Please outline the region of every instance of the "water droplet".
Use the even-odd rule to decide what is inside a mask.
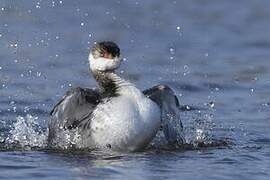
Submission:
[[[175,49],[171,47],[169,50],[171,55],[170,58],[170,60],[174,60]]]
[[[176,29],[179,30],[181,29],[180,26],[177,26]]]
[[[72,87],[72,84],[67,85],[70,87]]]
[[[59,1],[60,4],[64,3],[62,2],[64,1]]]
[[[2,36],[2,34],[0,34],[0,39]]]
[[[3,11],[6,9],[3,7],[0,9]]]
[[[215,105],[214,102],[209,102],[209,106],[212,108],[214,108]]]
[[[11,101],[10,104],[10,105],[14,105],[15,103],[15,101]]]
[[[16,112],[16,108],[17,109],[15,105],[13,108],[13,112]]]
[[[18,46],[18,44],[16,43],[12,44],[10,44],[10,47],[14,47],[17,48]]]
[[[80,25],[83,26],[84,26],[84,23],[82,21]]]
[[[210,55],[207,53],[205,53],[204,56],[207,57]]]
[[[55,39],[59,39],[59,36],[56,36]]]
[[[170,48],[170,51],[173,55],[175,53],[175,49],[174,48]]]
[[[0,70],[2,70],[2,67],[0,65]]]
[[[128,24],[125,24],[125,27],[129,29],[132,27]]]
[[[190,70],[188,65],[184,65],[184,70],[183,75],[185,76],[190,73]]]
[[[37,2],[36,7],[37,9],[41,8],[40,3],[41,2]]]
[[[41,72],[36,72],[36,76],[39,77],[41,76]]]
[[[252,88],[249,90],[253,93],[254,92],[254,88]]]

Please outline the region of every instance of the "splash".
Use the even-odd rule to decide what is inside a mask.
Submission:
[[[183,136],[184,142],[173,144],[168,144],[165,137],[163,132],[161,131],[158,132],[156,137],[152,142],[149,148],[153,150],[153,149],[162,150],[198,150],[207,148],[228,147],[233,144],[230,138],[219,137],[215,129],[216,126],[214,117],[212,113],[208,111],[203,112],[199,110],[197,111],[190,111],[181,114],[182,120],[184,124],[184,128],[177,129]]]
[[[14,146],[14,144],[17,148],[19,147],[25,149],[25,150],[35,148],[45,148],[47,145],[47,132],[44,132],[41,127],[38,123],[38,117],[35,117],[27,113],[26,117],[18,116],[16,119],[16,123],[14,123],[14,127],[10,130],[9,136],[6,138],[5,143],[10,146]]]
[[[184,139],[184,142],[179,140],[179,142],[175,144],[168,143],[165,136],[163,131],[159,131],[154,139],[151,143],[149,147],[151,149],[161,150],[165,150],[184,149],[182,150],[197,149],[211,147],[228,146],[228,141],[214,138],[214,131],[213,129],[214,125],[213,121],[213,117],[208,114],[202,115],[196,115],[196,118],[192,121],[190,126],[187,125],[184,129],[178,127],[179,134],[182,134],[181,140]],[[0,134],[0,140],[1,150],[47,150],[48,131],[43,129],[39,122],[39,118],[28,114],[25,117],[19,116],[16,118],[16,122],[13,124],[12,128],[9,132],[9,134],[6,138]],[[87,148],[79,145],[83,142],[76,130],[71,134],[63,131],[57,142],[57,147],[55,147],[57,150],[60,149],[72,151],[79,151]]]
[[[185,129],[186,139],[187,143],[192,144],[196,147],[200,144],[210,144],[212,143],[214,139],[214,134],[213,136],[214,130],[213,131],[215,124],[213,118],[213,116],[208,112],[202,113],[200,110],[198,114],[194,113],[192,116],[194,117],[192,119],[194,120],[191,126]]]

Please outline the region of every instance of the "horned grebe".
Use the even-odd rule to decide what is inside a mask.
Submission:
[[[48,142],[51,147],[67,147],[74,146],[80,148],[108,148],[119,151],[136,151],[144,149],[154,139],[161,126],[168,143],[183,143],[182,131],[182,125],[178,113],[178,100],[173,91],[167,86],[159,85],[142,92],[131,83],[118,76],[115,71],[121,65],[120,52],[119,47],[113,42],[100,42],[95,45],[90,52],[89,59],[90,69],[98,84],[99,89],[77,88],[73,88],[66,93],[62,100],[60,100],[52,110],[49,122],[49,133]]]

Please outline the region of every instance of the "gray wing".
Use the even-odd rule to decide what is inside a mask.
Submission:
[[[95,108],[97,104],[101,101],[101,96],[97,90],[77,87],[72,89],[67,92],[63,98],[57,103],[53,109],[50,114],[53,119],[58,121],[62,124],[64,128],[69,129],[77,127],[80,123],[90,115]]]
[[[53,109],[50,114],[49,127],[49,141],[53,139],[56,135],[57,131],[60,129],[66,130],[75,128],[79,126],[83,126],[86,127],[90,125],[91,121],[91,115],[96,106],[100,103],[101,99],[101,95],[97,90],[77,87],[72,89],[68,91],[62,99],[57,103]]]
[[[149,98],[157,104],[158,104],[161,110],[162,130],[167,140],[170,144],[183,144],[185,141],[183,131],[183,127],[179,114],[179,107],[180,105],[177,97],[174,92],[169,86],[163,85],[158,85],[148,89],[144,90],[143,92],[145,96]]]
[[[180,104],[178,99],[174,92],[173,91],[169,86],[165,85],[157,85],[153,87],[145,90],[144,89],[143,94],[155,102],[161,107],[164,99],[165,98],[168,100],[170,99],[171,103],[175,104],[176,107],[180,108]],[[164,97],[165,96],[166,96],[168,97]]]

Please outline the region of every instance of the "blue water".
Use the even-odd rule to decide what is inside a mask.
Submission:
[[[270,1],[266,0],[255,1],[251,0],[221,0],[217,1],[209,0],[167,0],[108,1],[102,0],[52,1],[38,0],[32,1],[0,0],[0,173],[0,179],[88,179],[92,178],[101,179],[211,179],[269,179],[270,159],[270,49]],[[177,149],[152,149],[142,152],[126,154],[100,151],[84,152],[72,150],[58,152],[46,149],[47,122],[51,108],[70,87],[80,86],[85,87],[92,87],[97,84],[89,73],[87,60],[89,49],[95,41],[112,40],[119,44],[122,56],[126,59],[121,68],[121,75],[133,82],[142,90],[160,83],[168,84],[176,91],[182,105],[188,105],[196,108],[190,111],[180,112],[185,129],[186,137],[191,146]],[[195,144],[196,139],[204,145]]]

